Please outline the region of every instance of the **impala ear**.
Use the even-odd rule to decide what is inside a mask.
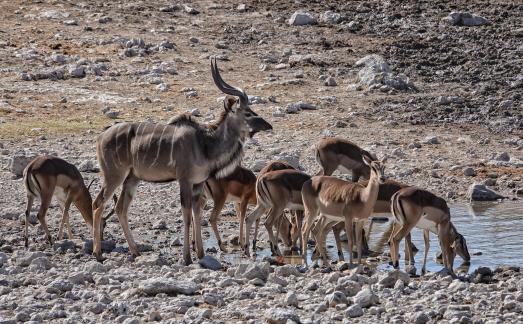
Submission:
[[[363,155],[363,162],[368,166],[370,166],[372,162],[371,157],[370,159],[367,155]]]
[[[234,105],[238,102],[238,101],[239,100],[232,96],[226,96],[224,100],[224,108],[226,112],[234,111],[233,110]]]

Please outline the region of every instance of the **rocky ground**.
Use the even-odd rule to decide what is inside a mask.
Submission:
[[[104,127],[125,120],[165,121],[180,113],[189,112],[205,123],[219,115],[221,94],[212,83],[209,66],[210,57],[217,57],[225,81],[244,88],[251,98],[252,108],[274,125],[273,133],[258,134],[247,145],[244,164],[257,171],[270,159],[285,159],[314,174],[319,168],[312,155],[312,147],[322,136],[343,136],[382,156],[389,156],[386,173],[397,180],[432,190],[450,200],[465,201],[470,184],[482,183],[512,198],[523,185],[522,63],[523,47],[523,5],[500,2],[441,1],[434,3],[395,1],[245,1],[243,6],[231,1],[196,1],[186,4],[169,2],[117,1],[68,2],[64,1],[3,2],[0,14],[0,185],[0,320],[16,320],[113,321],[181,320],[192,321],[256,321],[263,318],[276,322],[340,321],[362,313],[361,321],[429,322],[443,319],[452,322],[521,320],[522,283],[519,269],[500,268],[491,276],[484,268],[479,279],[473,274],[459,281],[438,277],[410,280],[401,274],[355,270],[329,273],[313,270],[302,273],[292,266],[278,267],[249,263],[249,269],[221,260],[225,270],[214,271],[178,265],[182,225],[177,184],[141,184],[130,212],[131,227],[145,255],[133,263],[128,261],[123,236],[116,218],[107,227],[109,260],[101,266],[83,251],[88,232],[76,210],[72,214],[76,241],[60,241],[53,250],[46,245],[40,230],[31,229],[32,244],[28,252],[22,246],[20,216],[26,205],[20,176],[25,162],[37,154],[54,153],[79,166],[86,180],[98,179],[93,140]],[[237,224],[234,217],[225,217],[220,226],[228,243],[237,240]],[[47,218],[53,233],[57,233],[59,208],[53,205]],[[203,226],[209,254],[214,254],[209,226]],[[90,191],[94,194],[100,186],[96,181]],[[234,215],[230,205],[224,212]]]

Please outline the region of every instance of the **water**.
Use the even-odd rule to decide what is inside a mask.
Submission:
[[[471,271],[480,266],[495,267],[501,265],[510,265],[519,266],[523,265],[523,250],[521,246],[523,242],[523,202],[517,201],[507,201],[509,202],[494,203],[456,204],[451,206],[451,219],[458,230],[466,239],[471,257],[470,267],[460,269]],[[437,236],[431,233],[430,240],[430,248],[427,261],[427,271],[438,271],[442,269],[442,265],[436,262],[436,255],[440,250]],[[376,244],[382,233],[389,227],[389,222],[374,223],[369,242],[370,250],[378,250]],[[420,251],[416,254],[415,258],[418,269],[421,269],[424,245],[422,231],[415,228],[412,232],[413,241]],[[247,260],[237,248],[221,256],[224,260],[233,264]],[[337,252],[332,234],[327,237],[328,252],[333,260],[337,260]],[[291,256],[287,254],[283,261],[287,263],[299,264],[303,261],[300,256],[295,255]],[[271,255],[269,248],[257,251],[256,260],[261,260],[265,257]],[[457,255],[453,267],[458,268],[463,260]],[[207,246],[217,246],[212,234],[211,239],[207,241]],[[400,248],[401,259],[400,264],[404,268],[403,244]],[[348,254],[344,243],[344,251],[345,259],[348,260]],[[389,266],[382,263],[379,268],[385,268]],[[311,249],[308,254],[310,264]],[[260,231],[264,231],[265,227],[261,226]],[[384,247],[384,251],[388,252],[388,247]],[[279,244],[281,250],[283,245]]]

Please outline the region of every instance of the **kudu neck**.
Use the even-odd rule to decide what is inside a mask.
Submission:
[[[227,153],[238,145],[239,141],[243,140],[240,135],[240,120],[229,112],[220,122],[212,135],[213,141],[216,144],[211,147],[209,152],[210,158],[216,158],[222,154]]]

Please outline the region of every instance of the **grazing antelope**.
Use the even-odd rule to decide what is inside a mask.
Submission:
[[[429,232],[435,233],[438,237],[442,251],[443,261],[445,268],[453,275],[453,263],[456,252],[466,261],[470,261],[470,255],[467,247],[465,238],[459,234],[450,219],[450,211],[446,202],[443,198],[437,196],[428,191],[414,187],[407,187],[400,190],[393,195],[391,203],[391,210],[395,220],[393,231],[390,238],[392,263],[395,268],[399,268],[398,253],[400,242],[415,226],[424,229],[424,239],[425,243],[424,258],[422,273],[425,273],[426,260],[429,247]],[[412,251],[405,255],[412,261]]]
[[[75,166],[58,157],[50,156],[39,156],[30,162],[24,170],[23,175],[23,180],[27,193],[27,204],[25,214],[25,222],[24,235],[25,245],[27,248],[29,244],[28,237],[28,227],[30,212],[35,198],[40,197],[41,203],[37,216],[45,234],[46,238],[52,247],[53,241],[45,220],[46,213],[51,203],[53,195],[57,198],[62,212],[62,219],[59,228],[58,239],[62,239],[63,227],[65,222],[67,227],[69,240],[73,238],[71,226],[69,220],[69,209],[72,202],[77,207],[90,230],[93,226],[92,209],[92,200],[89,192],[89,188],[85,186],[83,178],[81,174]]]
[[[376,160],[376,156],[361,148],[357,145],[347,140],[339,138],[329,137],[321,140],[316,146],[315,151],[316,159],[322,168],[316,175],[321,175],[330,176],[339,168],[345,172],[352,171],[352,181],[357,183],[361,176],[362,178],[368,179],[370,175],[370,168],[363,160],[364,155],[372,161]]]
[[[316,243],[316,246],[313,252],[313,260],[320,256],[321,256],[325,265],[327,261],[327,256],[325,246],[325,241],[328,231],[332,228],[338,252],[339,260],[342,261],[344,260],[343,252],[341,246],[340,234],[343,229],[344,231],[345,226],[344,222],[339,222],[331,220],[323,215],[314,225],[312,229],[312,233]],[[391,208],[391,198],[396,191],[408,186],[390,179],[388,179],[379,185],[378,196],[371,214],[390,214]],[[372,218],[368,233],[370,236],[370,231],[372,226]],[[366,186],[367,182],[363,182],[361,185]],[[363,232],[362,235],[364,237]]]
[[[352,230],[353,222],[356,221],[356,239],[358,247],[358,263],[361,262],[361,227],[360,220],[365,220],[371,215],[378,196],[379,185],[385,181],[384,168],[385,159],[378,161],[373,161],[368,156],[364,155],[363,160],[370,168],[370,178],[366,186],[360,183],[349,182],[330,176],[316,176],[305,182],[302,189],[302,196],[305,212],[305,219],[302,232],[302,253],[304,262],[307,266],[307,243],[309,234],[314,221],[320,214],[334,221],[344,221],[349,245],[349,252],[350,262],[352,265],[353,257],[352,253],[353,245],[353,237]]]
[[[169,124],[157,124],[145,122],[128,122],[116,124],[102,133],[97,140],[97,155],[102,173],[103,182],[102,187],[93,204],[94,214],[94,255],[102,262],[100,239],[101,215],[105,204],[117,187],[122,186],[122,192],[118,200],[116,211],[131,252],[133,256],[138,256],[139,252],[128,225],[128,209],[139,181],[161,182],[179,181],[180,195],[184,225],[184,238],[183,255],[185,264],[191,264],[190,243],[190,228],[192,219],[194,238],[198,257],[202,258],[204,253],[201,235],[200,208],[199,202],[204,182],[210,177],[222,178],[233,172],[240,163],[243,156],[243,143],[247,136],[253,136],[256,132],[273,129],[271,125],[251,110],[248,104],[248,96],[242,89],[230,86],[221,77],[215,60],[211,64],[212,76],[215,84],[226,96],[224,100],[224,110],[217,122],[209,126],[202,126],[187,116],[180,116]]]
[[[284,217],[284,211],[286,208],[292,210],[303,210],[303,204],[301,194],[301,188],[303,183],[311,178],[310,176],[300,171],[292,169],[286,169],[269,172],[259,177],[256,184],[257,205],[255,210],[247,217],[245,234],[246,236],[244,253],[248,256],[250,255],[248,246],[250,230],[253,223],[262,217],[263,213],[267,213],[265,224],[269,234],[270,243],[272,254],[281,255],[276,238],[273,233],[272,227],[279,223],[281,218]]]

